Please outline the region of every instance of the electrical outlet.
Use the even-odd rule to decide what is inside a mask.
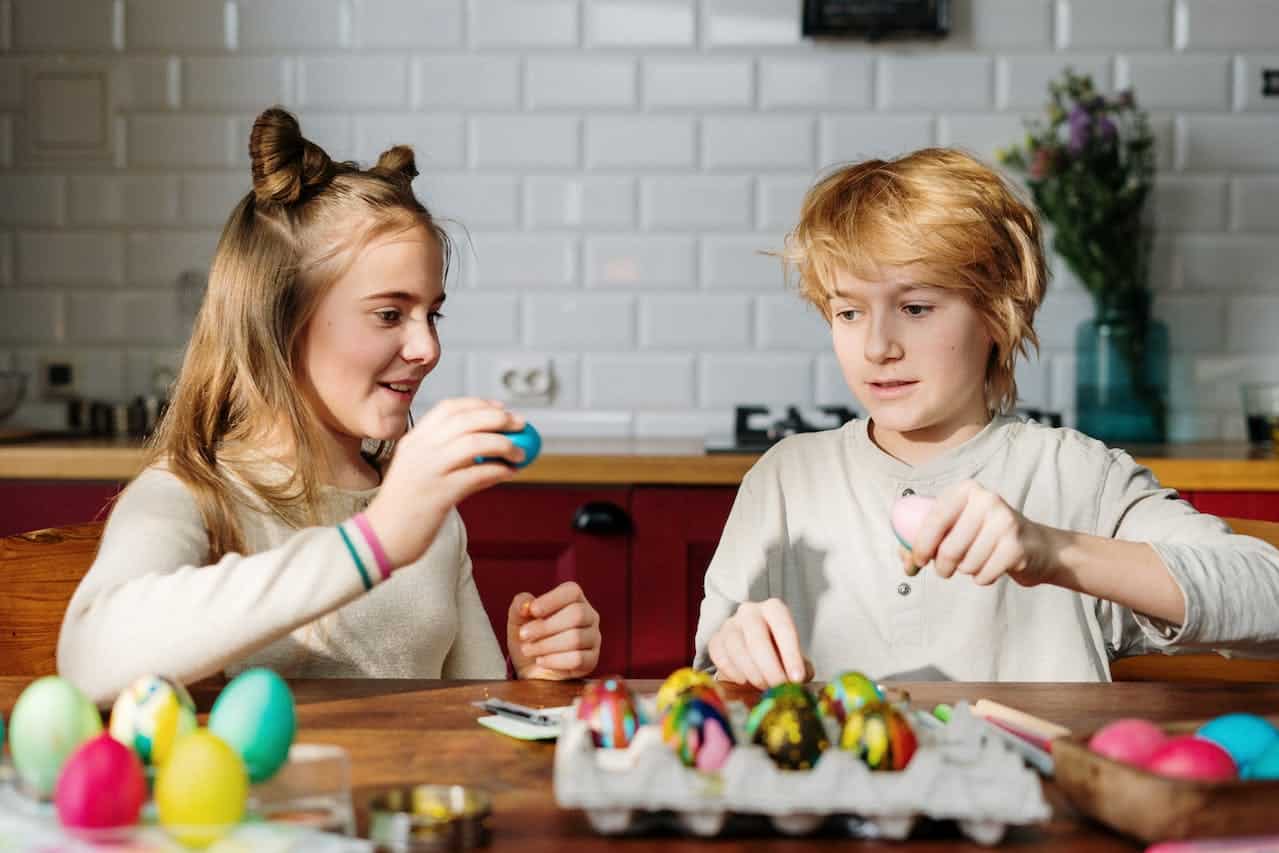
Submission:
[[[544,357],[531,356],[527,357],[515,357],[499,360],[495,367],[494,383],[502,400],[515,405],[549,405],[554,395],[555,379],[551,360]]]
[[[71,361],[51,359],[42,362],[39,375],[44,399],[68,399],[77,395],[77,386],[74,366]]]
[[[1262,89],[1261,93],[1263,97],[1275,97],[1279,96],[1279,69],[1268,69],[1262,69]]]

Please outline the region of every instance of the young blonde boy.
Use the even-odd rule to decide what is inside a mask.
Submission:
[[[1032,324],[1047,285],[1041,235],[1036,216],[992,170],[956,150],[925,149],[893,161],[874,160],[838,170],[809,191],[784,258],[798,269],[802,296],[824,313],[845,381],[868,415],[837,430],[788,438],[766,453],[745,477],[705,581],[694,663],[729,681],[765,685],[858,669],[877,675],[932,666],[959,680],[1108,680],[1111,658],[1152,650],[1227,649],[1279,654],[1279,551],[1257,539],[1234,535],[1219,518],[1199,513],[1127,455],[1071,429],[1053,429],[1007,415],[1016,402],[1015,360],[1038,342]],[[907,555],[897,544],[888,519],[895,500],[912,493],[938,498]]]

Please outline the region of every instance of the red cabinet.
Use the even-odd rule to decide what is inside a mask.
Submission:
[[[482,492],[466,500],[459,508],[467,527],[468,545],[477,586],[495,631],[505,652],[508,608],[513,597],[524,590],[539,595],[565,581],[576,580],[600,615],[602,642],[598,673],[628,673],[631,620],[628,505],[631,490],[624,488],[590,488],[508,485]]]
[[[58,481],[0,480],[0,536],[7,536],[48,527],[55,527],[106,519],[110,509],[109,505],[124,484],[107,481]]]
[[[636,531],[631,543],[631,606],[636,615],[631,632],[631,676],[663,678],[676,668],[692,663],[695,635],[703,593],[704,576],[715,551],[737,491],[736,487],[637,487],[632,495],[632,514]]]

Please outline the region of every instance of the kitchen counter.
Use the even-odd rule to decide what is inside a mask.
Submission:
[[[518,475],[515,481],[527,484],[623,484],[736,485],[758,457],[752,453],[705,453],[701,439],[547,439],[538,462]],[[1279,455],[1274,448],[1257,448],[1242,442],[1207,442],[1130,448],[1137,460],[1152,469],[1162,484],[1184,491],[1279,492]],[[97,439],[50,436],[0,442],[0,480],[127,481],[141,469],[144,452],[137,439]]]

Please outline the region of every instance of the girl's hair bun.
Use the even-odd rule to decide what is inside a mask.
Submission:
[[[409,146],[403,145],[396,145],[381,154],[374,169],[393,176],[400,177],[410,181],[419,174],[415,164],[415,157],[413,149]]]
[[[336,172],[334,163],[325,151],[302,136],[299,123],[293,115],[280,107],[272,107],[262,112],[255,121],[250,136],[249,148],[255,197],[260,204],[288,205],[309,197],[314,191],[326,186]]]

